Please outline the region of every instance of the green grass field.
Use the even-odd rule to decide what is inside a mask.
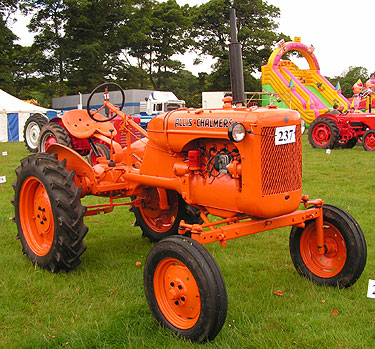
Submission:
[[[375,299],[367,299],[368,279],[375,279],[375,153],[366,152],[359,146],[346,150],[334,150],[329,155],[323,150],[310,148],[305,134],[303,138],[303,192],[313,198],[321,198],[327,203],[339,206],[352,214],[360,224],[367,240],[368,255],[366,267],[361,277],[351,288],[343,290],[317,286],[299,276],[293,266],[289,255],[288,244],[290,227],[229,241],[225,249],[217,243],[205,245],[216,260],[224,276],[228,294],[228,315],[222,330],[213,342],[203,345],[208,348],[373,348],[375,341]],[[127,208],[117,208],[113,213],[84,218],[89,231],[84,241],[88,248],[82,257],[83,262],[74,272],[55,274],[34,267],[21,251],[21,244],[16,238],[16,226],[13,222],[14,208],[10,202],[13,195],[12,185],[20,159],[28,155],[23,143],[0,143],[0,154],[6,151],[9,155],[0,157],[0,176],[6,176],[6,183],[0,185],[0,347],[15,348],[69,347],[74,348],[197,348],[202,346],[184,341],[156,324],[147,305],[143,289],[143,264],[152,245],[146,239],[142,239],[140,229],[133,226],[134,218]],[[283,296],[272,294],[281,289]],[[135,266],[138,260],[142,266]]]

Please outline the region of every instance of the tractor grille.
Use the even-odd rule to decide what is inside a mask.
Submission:
[[[264,196],[283,193],[300,189],[302,185],[302,154],[300,126],[296,125],[296,142],[282,145],[275,145],[275,127],[263,127],[261,133],[261,172],[262,194]]]

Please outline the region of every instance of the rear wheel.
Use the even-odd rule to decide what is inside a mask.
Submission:
[[[292,227],[289,244],[291,257],[295,267],[299,274],[307,278],[320,285],[337,286],[341,288],[348,287],[355,283],[360,276],[364,268],[366,262],[367,254],[365,239],[361,228],[351,215],[337,207],[330,205],[323,205],[323,216],[324,242],[325,254],[319,254],[317,249],[315,220],[307,221],[305,228]]]
[[[363,135],[362,140],[362,144],[363,148],[367,151],[374,151],[375,149],[375,130],[369,130]]]
[[[25,124],[23,132],[25,145],[27,149],[31,152],[35,152],[34,153],[38,151],[38,141],[41,129],[48,123],[48,119],[44,116],[40,114],[32,114],[27,120]]]
[[[158,323],[189,340],[196,342],[202,342],[214,339],[224,324],[227,312],[227,295],[224,281],[221,272],[214,259],[205,248],[195,241],[189,238],[180,236],[173,236],[159,242],[153,247],[146,259],[144,273],[144,284],[146,297],[151,310]]]
[[[201,223],[202,221],[199,215],[199,210],[187,205],[185,202],[177,192],[153,187],[145,187],[140,195],[142,199],[142,203],[140,207],[133,207],[132,210],[136,218],[136,224],[139,225],[143,232],[143,236],[148,238],[152,242],[156,242],[170,235],[177,235],[180,222],[184,219],[186,223]],[[167,207],[161,207],[161,202],[167,203]]]
[[[335,145],[339,139],[339,131],[338,127],[335,122],[331,119],[326,117],[322,117],[314,120],[310,126],[308,130],[308,138],[310,143],[313,148],[333,149]]]
[[[53,122],[49,122],[49,123],[45,125],[42,129],[40,133],[39,140],[39,152],[46,152],[47,148],[52,144],[57,143],[64,145],[71,148],[71,139],[67,130],[62,126],[57,123]]]
[[[110,158],[110,151],[106,145],[105,144],[97,143],[95,145],[97,149],[101,156],[106,158],[108,161]],[[97,161],[97,157],[93,151],[94,150],[90,150],[88,157],[88,161],[92,167],[98,163]]]
[[[21,160],[21,166],[16,170],[17,178],[13,184],[15,195],[12,201],[15,207],[15,219],[23,251],[31,260],[35,264],[52,272],[69,271],[77,267],[81,263],[80,256],[86,249],[83,239],[88,230],[82,221],[86,210],[80,203],[80,196],[81,188],[77,188],[74,181],[74,173],[67,170],[63,162],[58,162],[55,156],[43,153],[38,153]]]

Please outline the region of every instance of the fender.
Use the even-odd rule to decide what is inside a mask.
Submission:
[[[54,143],[49,146],[46,152],[50,154],[56,154],[59,161],[66,161],[66,168],[70,171],[75,171],[75,181],[78,187],[82,187],[81,197],[84,197],[87,193],[91,193],[96,191],[96,185],[95,174],[94,170],[86,160],[79,154],[75,151],[65,146],[58,143]]]

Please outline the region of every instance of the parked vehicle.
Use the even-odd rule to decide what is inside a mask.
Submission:
[[[152,241],[158,241],[147,256],[144,268],[144,289],[149,306],[156,320],[165,327],[191,341],[202,342],[214,339],[224,324],[227,312],[227,294],[224,280],[216,261],[202,245],[218,241],[224,247],[231,239],[292,225],[289,242],[291,258],[298,273],[317,284],[343,288],[353,285],[360,276],[366,263],[366,245],[362,229],[350,214],[319,199],[312,200],[302,193],[302,167],[301,120],[298,112],[275,107],[243,107],[239,90],[232,94],[236,99],[227,96],[221,109],[179,109],[156,115],[149,123],[146,131],[107,99],[108,84],[100,87],[105,89],[104,105],[95,111],[88,105],[86,119],[83,111],[74,111],[77,123],[74,127],[81,133],[89,119],[97,137],[103,141],[105,136],[110,141],[110,159],[99,157],[96,165],[92,166],[77,152],[60,143],[51,144],[44,153],[33,154],[21,161],[14,187],[15,220],[24,253],[37,265],[52,272],[69,271],[77,267],[86,248],[83,240],[88,230],[84,222],[84,216],[110,212],[116,207],[131,206],[144,235]],[[122,126],[129,140],[132,127],[145,137],[123,147],[109,134],[111,125],[99,112],[106,109],[123,119]],[[110,198],[107,204],[83,207],[81,199],[88,195]],[[238,40],[232,36],[231,56],[240,57]],[[116,201],[130,196],[131,202]],[[210,219],[209,214],[220,218]]]
[[[363,113],[345,113],[336,115],[328,114],[323,114],[316,118],[311,124],[308,130],[308,138],[311,145],[315,148],[332,149],[336,147],[351,148],[355,146],[360,139],[364,150],[369,151],[375,151],[375,114]]]

